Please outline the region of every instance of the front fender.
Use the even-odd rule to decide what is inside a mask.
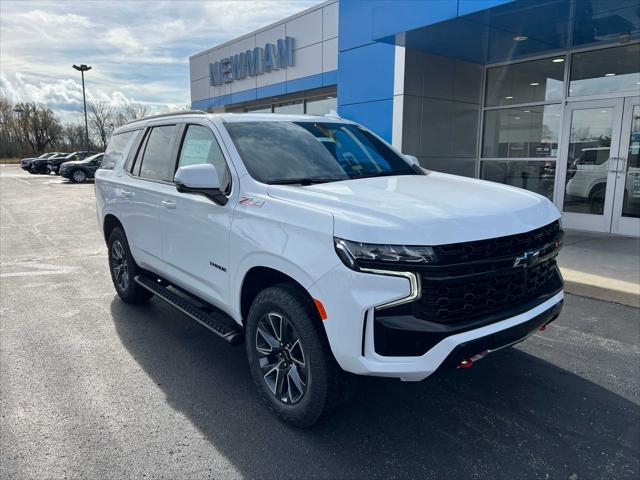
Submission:
[[[255,267],[267,267],[289,276],[308,290],[316,281],[341,262],[334,250],[333,239],[333,216],[326,212],[300,206],[267,197],[262,208],[240,205],[235,209],[230,238],[229,265],[233,266],[229,280],[230,304],[237,320],[241,320],[241,310],[240,301],[243,282],[249,270]]]

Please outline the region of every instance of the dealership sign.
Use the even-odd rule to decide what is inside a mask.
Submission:
[[[264,47],[256,47],[252,50],[247,50],[215,62],[209,65],[210,71],[210,85],[217,86],[246,78],[248,76],[252,77],[290,66],[294,66],[293,49],[293,38],[288,36],[283,39],[277,40],[276,44],[270,43],[266,43]]]

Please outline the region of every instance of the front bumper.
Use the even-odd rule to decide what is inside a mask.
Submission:
[[[564,295],[562,290],[524,312],[482,326],[444,335],[421,356],[382,356],[375,349],[376,306],[406,297],[410,292],[410,281],[403,278],[355,272],[340,264],[323,277],[310,288],[311,295],[323,303],[328,318],[323,322],[332,351],[337,361],[344,370],[357,374],[398,378],[408,381],[420,381],[441,368],[459,364],[462,359],[484,354],[524,339],[541,326],[554,320],[561,309]]]

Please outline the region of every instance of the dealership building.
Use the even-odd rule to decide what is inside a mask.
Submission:
[[[563,213],[563,222],[567,228],[640,236],[640,0],[382,0],[374,1],[330,0],[256,31],[190,56],[191,107],[214,112],[261,112],[326,114],[335,109],[340,116],[362,123],[405,153],[413,155],[428,169],[490,180],[531,190],[551,199]]]

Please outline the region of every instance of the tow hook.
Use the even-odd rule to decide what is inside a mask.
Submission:
[[[480,360],[486,356],[491,352],[490,350],[486,350],[469,358],[466,358],[462,360],[458,366],[458,368],[463,369],[467,369],[472,367],[474,363]]]
[[[473,365],[473,360],[471,359],[463,359],[460,363],[458,368],[465,369],[471,368]]]

